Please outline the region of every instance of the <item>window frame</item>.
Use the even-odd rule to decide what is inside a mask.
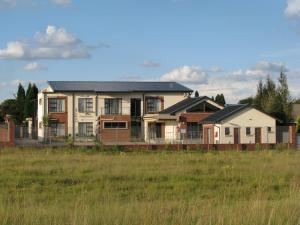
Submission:
[[[49,98],[48,101],[48,112],[51,113],[65,113],[66,111],[66,99],[64,98]],[[60,105],[62,106],[61,110],[62,111],[58,110],[58,105],[59,107],[58,101],[62,101],[64,103]],[[51,101],[55,101],[56,102],[51,102]],[[55,109],[55,110],[52,109],[56,108]]]
[[[246,127],[246,134],[247,136],[251,136],[251,127]]]
[[[81,137],[93,137],[94,135],[94,126],[93,122],[78,122],[78,136]],[[82,126],[85,125],[85,127],[83,128],[85,131],[83,135],[81,132],[81,126]],[[86,126],[88,125],[92,125],[90,127]],[[90,129],[92,130],[89,130]]]
[[[122,98],[105,98],[104,101],[104,115],[122,115]],[[116,111],[115,109],[113,108],[117,106],[115,105],[114,107],[114,101],[118,101],[118,107]]]
[[[146,112],[150,114],[152,114],[157,113],[161,111],[163,107],[162,106],[162,99],[159,97],[146,97]],[[159,102],[159,106],[158,110],[157,108],[155,108],[156,103],[155,101],[158,101]],[[152,106],[154,110],[149,110],[149,105],[152,105],[154,106]],[[154,101],[151,104],[149,104],[149,101]]]
[[[79,98],[78,101],[78,112],[81,113],[92,113],[94,109],[94,102],[93,98]],[[83,109],[81,108],[81,104],[83,104]],[[83,101],[82,103],[80,102]],[[89,104],[89,108],[88,106]]]
[[[231,135],[230,128],[231,127],[225,127],[224,132],[225,132],[225,136],[230,136]],[[227,133],[227,131],[228,131],[228,132]]]
[[[104,121],[103,124],[103,129],[110,130],[114,130],[119,129],[123,130],[128,129],[128,122],[126,121]],[[121,124],[119,123],[124,123],[125,125],[125,127],[107,127],[104,125],[108,124],[109,123],[114,124],[112,123],[117,123]]]
[[[52,122],[51,124],[50,122],[51,134],[50,132],[51,137],[65,137],[66,135],[66,125],[65,123],[57,122]],[[59,128],[59,125],[63,125],[63,129],[61,130],[65,131],[63,133],[65,134],[61,135],[58,135],[58,130],[62,128]],[[53,131],[55,130],[55,135]],[[54,126],[55,124],[55,128]]]

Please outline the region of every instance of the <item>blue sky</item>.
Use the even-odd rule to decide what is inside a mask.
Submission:
[[[269,75],[277,79],[281,68],[285,68],[289,78],[291,93],[295,98],[300,96],[300,0],[254,0],[250,1],[230,0],[226,1],[206,0],[111,0],[104,1],[98,0],[85,1],[79,0],[0,0],[0,27],[2,28],[0,42],[0,100],[13,97],[17,84],[21,81],[25,86],[29,81],[37,83],[40,88],[45,87],[46,80],[147,80],[178,81],[198,91],[202,95],[212,96],[223,92],[229,103],[235,103],[238,99],[254,94],[257,81]]]

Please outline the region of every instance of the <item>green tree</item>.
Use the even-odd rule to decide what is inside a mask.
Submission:
[[[197,90],[196,89],[194,97],[199,97],[199,94]]]
[[[262,105],[264,95],[263,92],[263,82],[264,81],[260,80],[257,86],[257,91],[256,95],[254,99],[254,104],[260,109],[264,108],[263,107]]]
[[[25,101],[24,114],[25,118],[27,118],[32,117],[33,111],[33,102],[32,102],[34,94],[32,88],[32,84],[30,83],[29,82],[28,87],[26,91],[26,96]]]
[[[288,122],[291,120],[292,116],[291,117],[292,109],[292,101],[293,103],[289,90],[288,85],[287,78],[286,74],[282,70],[280,74],[280,76],[278,80],[279,82],[279,86],[277,90],[277,102],[280,107],[280,111],[283,115],[283,118],[279,118],[286,122]]]
[[[16,99],[8,99],[4,101],[3,101],[0,106],[0,109],[2,120],[4,120],[4,117],[7,115],[11,115],[17,123],[18,111],[17,103]]]
[[[16,102],[16,113],[15,118],[17,123],[22,123],[24,120],[24,114],[25,98],[25,92],[24,87],[20,84],[19,84],[17,93]]]
[[[300,114],[297,119],[297,133],[300,133]]]
[[[253,105],[254,103],[254,98],[252,97],[247,97],[249,98],[242,99],[237,103],[240,104],[246,104]]]
[[[217,94],[215,98],[215,102],[219,104],[224,106],[226,103],[225,98],[223,94]]]

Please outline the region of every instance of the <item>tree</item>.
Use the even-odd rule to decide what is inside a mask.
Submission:
[[[1,103],[0,108],[1,116],[3,120],[6,115],[11,115],[15,121],[17,121],[18,113],[17,101],[14,99],[8,99]]]
[[[224,106],[226,103],[225,98],[223,94],[217,94],[215,98],[215,102],[219,104]]]
[[[197,90],[196,89],[194,97],[199,97],[199,94]]]
[[[247,97],[249,98],[242,99],[237,103],[240,104],[246,104],[253,105],[254,103],[254,98],[252,97]]]
[[[261,80],[258,82],[256,96],[251,101],[251,97],[241,100],[240,103],[247,103],[247,102],[251,103],[261,110],[277,118],[282,120],[284,122],[289,122],[291,119],[292,105],[293,101],[292,101],[288,87],[287,77],[282,70],[278,82],[278,87],[269,75],[264,82]]]
[[[263,89],[263,82],[264,81],[260,80],[257,86],[257,92],[254,100],[254,104],[260,109],[264,108],[262,106],[263,96],[264,98]]]
[[[291,120],[292,116],[291,117],[292,109],[292,98],[291,98],[288,86],[287,78],[286,74],[285,74],[282,69],[280,76],[278,80],[279,82],[279,86],[277,91],[278,93],[277,98],[277,102],[279,103],[281,111],[284,116],[285,117],[281,118],[283,121],[288,122]]]
[[[297,119],[297,133],[300,133],[300,114]]]
[[[38,99],[38,93],[39,91],[35,84],[33,84],[32,89],[33,95],[32,93],[33,97],[33,100],[32,98],[33,104],[33,117],[36,117],[37,115]]]
[[[20,84],[19,84],[17,93],[16,102],[16,113],[15,118],[17,123],[22,123],[24,120],[24,114],[25,98],[25,92],[24,87]]]
[[[26,93],[25,103],[24,110],[24,114],[25,118],[27,118],[32,117],[33,111],[33,102],[32,102],[34,95],[33,97],[34,93],[33,92],[31,83],[29,83],[28,86]]]

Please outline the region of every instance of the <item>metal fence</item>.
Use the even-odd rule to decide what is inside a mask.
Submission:
[[[114,145],[123,144],[195,144],[204,144],[204,132],[202,128],[192,129],[178,129],[176,126],[172,127],[155,127],[150,129],[149,127],[146,129],[140,125],[136,126],[131,124],[130,127],[114,129],[101,129],[97,126],[94,126],[91,131],[86,126],[86,132],[79,132],[79,128],[67,127],[54,127],[32,128],[31,133],[27,126],[16,126],[16,130],[15,137],[19,140],[37,140],[41,143],[52,144],[68,144],[89,145],[93,145],[100,142]],[[211,137],[214,137],[215,143],[219,143],[221,138],[223,144],[231,144],[236,143],[234,139],[238,138],[238,143],[247,143],[251,144],[258,143],[275,143],[275,139],[277,143],[290,143],[291,136],[289,127],[283,127],[276,127],[276,138],[274,128],[269,129],[268,127],[262,127],[258,134],[256,133],[256,129],[252,126],[249,131],[246,127],[237,127],[238,131],[237,137],[235,133],[235,128],[231,127],[228,134],[225,134],[224,128],[216,136],[217,127]],[[261,137],[256,140],[257,135]],[[298,136],[298,147],[300,140]],[[67,133],[74,133],[74,136]]]

